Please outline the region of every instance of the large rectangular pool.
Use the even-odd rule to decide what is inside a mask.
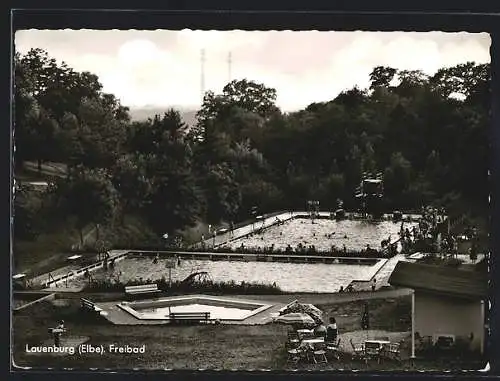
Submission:
[[[192,273],[199,271],[207,271],[214,282],[241,282],[267,284],[275,284],[284,291],[291,292],[337,292],[340,286],[346,287],[353,280],[369,280],[387,260],[381,260],[373,265],[343,264],[305,264],[274,262],[237,261],[185,260],[181,260],[181,265],[171,269],[172,281],[182,281]],[[161,258],[156,262],[150,257],[129,257],[116,263],[114,269],[102,270],[97,270],[91,273],[94,279],[108,279],[126,282],[133,280],[144,282],[155,281],[163,277],[168,280],[169,270],[166,265],[169,261]],[[88,281],[85,277],[70,279],[67,286],[71,287],[83,287]]]

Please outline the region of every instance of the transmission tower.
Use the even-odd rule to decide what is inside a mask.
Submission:
[[[232,54],[230,51],[228,54],[228,62],[227,60],[228,66],[228,83],[230,83],[232,79]]]
[[[205,49],[202,49],[201,52],[201,76],[200,80],[201,82],[200,86],[201,94],[201,100],[203,103],[203,100],[205,92]]]

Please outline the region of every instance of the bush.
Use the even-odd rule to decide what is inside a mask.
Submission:
[[[255,294],[282,294],[283,292],[278,286],[274,285],[254,283],[248,283],[244,282],[238,283],[234,281],[224,282],[207,282],[187,283],[180,281],[173,281],[170,287],[168,280],[163,277],[161,279],[155,280],[143,280],[135,279],[125,282],[118,281],[113,279],[106,279],[93,282],[85,287],[83,291],[92,292],[122,292],[126,286],[130,286],[143,284],[156,283],[159,289],[168,294],[187,293],[191,292],[235,294],[244,294],[248,293]]]

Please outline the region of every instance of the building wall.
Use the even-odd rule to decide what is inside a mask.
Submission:
[[[482,350],[484,337],[484,307],[481,301],[470,301],[447,297],[423,293],[417,291],[415,295],[415,332],[417,332],[422,336],[432,336],[436,334],[451,334],[457,336],[469,337],[471,331],[474,336],[472,343],[472,349],[478,350]]]

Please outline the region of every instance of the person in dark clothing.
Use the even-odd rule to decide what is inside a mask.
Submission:
[[[328,342],[334,342],[337,340],[338,334],[338,330],[336,320],[332,315],[329,320],[329,324],[326,328],[326,336],[325,341]]]
[[[369,322],[369,318],[368,305],[366,302],[365,305],[364,310],[361,321],[361,325],[363,330],[368,330],[370,325]]]
[[[61,337],[62,333],[66,331],[65,325],[64,324],[64,320],[61,320],[60,322],[53,332],[54,341],[54,345],[57,347],[59,347],[61,342]]]
[[[314,336],[317,337],[321,337],[326,338],[327,330],[327,328],[322,324],[321,324],[316,327],[315,326],[314,332]]]

